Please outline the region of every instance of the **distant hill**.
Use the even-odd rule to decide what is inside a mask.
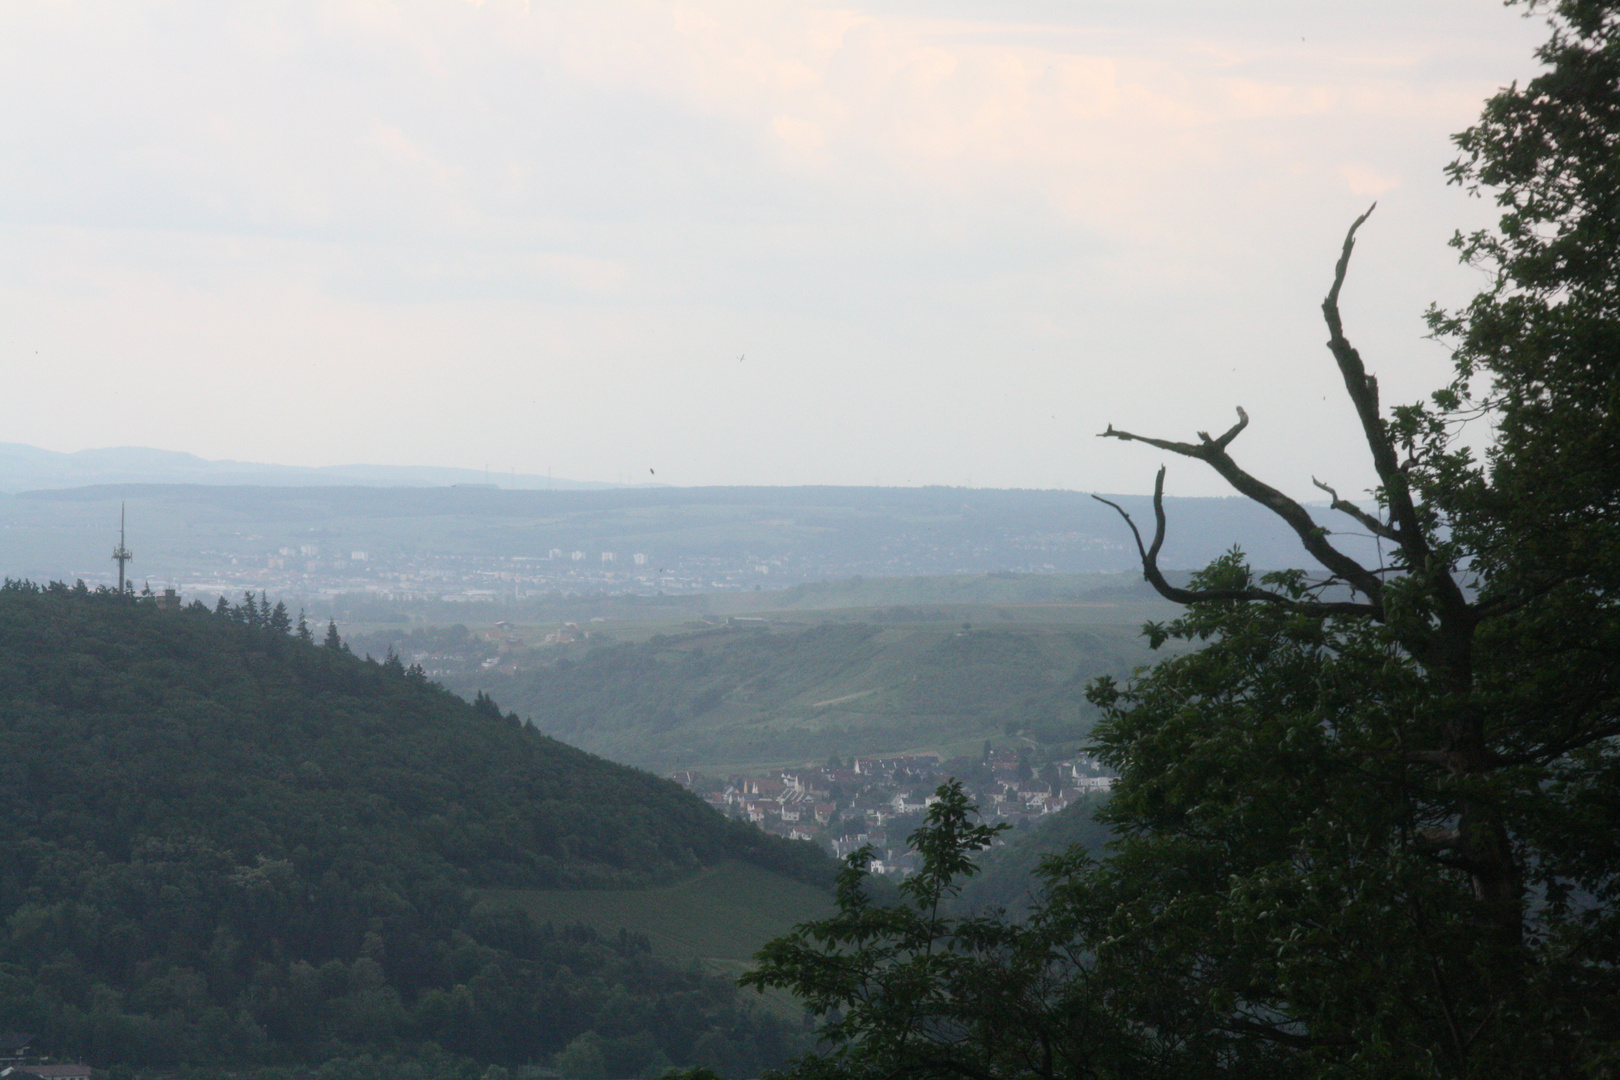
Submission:
[[[1083,688],[1096,675],[1124,676],[1151,658],[1135,627],[1016,626],[966,629],[955,623],[892,621],[770,627],[741,623],[656,637],[648,642],[555,652],[551,663],[510,674],[494,670],[444,677],[446,685],[468,697],[489,692],[550,734],[619,760],[666,770],[684,767],[722,773],[746,766],[826,761],[828,757],[922,751],[977,755],[984,740],[1024,734],[1044,744],[1079,743],[1094,719]],[[367,642],[389,642],[404,655],[432,649],[450,630],[367,637]]]
[[[743,864],[812,881],[825,881],[829,862],[809,844],[789,844],[725,819],[673,784],[554,742],[482,698],[470,706],[393,659],[379,664],[298,638],[281,610],[159,610],[155,603],[89,590],[8,582],[0,591],[0,956],[0,1029],[37,1032],[45,1050],[106,1065],[309,1062],[358,1053],[451,1054],[509,1065],[545,1063],[579,1038],[630,1074],[665,1063],[703,1062],[698,1043],[751,1071],[780,1058],[795,1036],[769,1017],[749,1013],[726,981],[664,964],[634,935],[536,922],[519,908],[490,902],[491,890],[627,887],[676,881],[702,867]]]
[[[205,459],[189,453],[137,447],[116,447],[61,453],[22,444],[0,443],[0,493],[112,484],[199,484],[214,485],[426,487],[459,485],[498,486],[507,488],[572,490],[612,488],[620,485],[576,481],[534,475],[439,467],[353,465],[306,467]]]

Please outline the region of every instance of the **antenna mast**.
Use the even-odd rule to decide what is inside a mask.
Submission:
[[[125,547],[125,513],[124,504],[121,502],[120,515],[120,536],[118,545],[112,555],[112,559],[118,563],[118,592],[121,597],[125,590],[125,564],[132,559],[134,555]]]

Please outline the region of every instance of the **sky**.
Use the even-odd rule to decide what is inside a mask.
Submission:
[[[1373,475],[1327,350],[1319,310],[1346,227],[1375,200],[1342,297],[1347,327],[1391,403],[1419,398],[1446,378],[1446,349],[1423,336],[1426,307],[1461,303],[1485,282],[1446,246],[1453,232],[1490,223],[1492,206],[1444,182],[1451,141],[1499,86],[1532,76],[1544,26],[1493,0],[1057,0],[814,2],[289,2],[12,0],[0,13],[0,440],[65,451],[130,444],[272,463],[442,465],[630,483],[955,485],[1147,492],[1163,452],[1095,437],[1108,425],[1179,440],[1227,428],[1242,405],[1253,420],[1232,451],[1251,471],[1304,498],[1314,475],[1352,495]],[[1169,461],[1172,494],[1224,494],[1223,484],[1194,461]]]

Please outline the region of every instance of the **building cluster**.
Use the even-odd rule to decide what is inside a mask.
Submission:
[[[248,590],[282,598],[324,600],[364,594],[386,602],[508,603],[560,594],[676,595],[771,588],[864,576],[982,573],[992,566],[1001,574],[1070,572],[1073,553],[1110,550],[1118,544],[1081,533],[1034,533],[942,542],[926,533],[892,535],[874,547],[864,543],[841,550],[762,553],[743,550],[651,552],[604,541],[589,545],[573,542],[529,547],[527,554],[433,550],[425,546],[405,547],[326,535],[302,537],[245,534],[230,545],[195,549],[158,565],[136,560],[129,568],[132,580],[176,585],[186,595],[217,594],[235,597]],[[113,583],[112,566],[87,566],[71,573],[92,585]]]
[[[943,762],[935,755],[860,757],[821,766],[731,777],[720,782],[691,771],[678,772],[671,778],[699,794],[720,812],[752,822],[765,831],[788,838],[815,841],[839,859],[867,845],[873,849],[873,871],[902,878],[917,868],[917,857],[904,842],[938,798],[934,791],[949,779],[959,779],[984,820],[1025,824],[1109,789],[1113,780],[1090,758],[1081,757],[1034,766],[1014,750],[990,751],[981,762]]]
[[[443,553],[387,554],[364,550],[329,550],[315,543],[249,552],[202,550],[187,558],[184,565],[164,567],[156,579],[173,579],[187,595],[217,594],[235,597],[244,592],[264,592],[272,596],[328,600],[341,596],[368,596],[385,602],[510,603],[552,596],[597,594],[680,595],[791,584],[807,578],[790,573],[785,559],[765,559],[749,555],[732,558],[688,558],[662,565],[645,552],[593,551],[554,549],[540,556],[505,556]],[[88,568],[76,575],[94,585],[108,575]]]

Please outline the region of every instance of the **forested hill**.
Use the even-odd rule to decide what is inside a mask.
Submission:
[[[282,609],[160,610],[153,602],[76,588],[8,583],[0,591],[0,948],[0,1030],[40,1030],[64,1052],[136,1061],[307,1059],[362,1047],[435,1044],[492,1061],[539,1061],[596,1023],[582,973],[593,972],[595,992],[702,979],[646,970],[631,980],[622,965],[652,963],[629,942],[596,942],[477,905],[479,887],[631,886],[670,878],[702,865],[735,858],[814,880],[826,861],[811,845],[791,845],[725,819],[673,784],[552,741],[483,700],[471,706],[394,660],[371,662],[297,634]],[[681,1061],[680,1038],[741,1020],[703,1013],[658,1053]],[[687,987],[714,1008],[714,987]]]

